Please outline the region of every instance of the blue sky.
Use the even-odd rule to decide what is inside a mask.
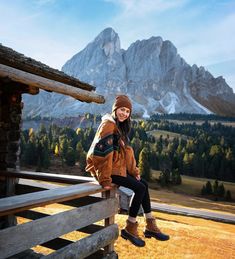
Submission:
[[[126,49],[135,41],[149,38],[153,36],[160,36],[165,40],[170,40],[176,47],[180,55],[191,65],[195,64],[206,67],[214,76],[222,75],[235,93],[235,1],[229,0],[0,0],[0,43],[55,68],[60,69],[67,60],[81,50],[99,34],[105,27],[111,27],[119,34],[122,49]]]

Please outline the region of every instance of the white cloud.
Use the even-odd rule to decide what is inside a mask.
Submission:
[[[132,16],[142,17],[148,15],[149,13],[166,11],[167,10],[184,5],[187,1],[188,0],[174,0],[170,1],[158,0],[106,0],[106,2],[111,2],[115,4],[120,6],[122,8],[122,12],[120,15],[123,17],[134,17]]]
[[[217,21],[213,21],[207,24],[203,27],[195,28],[191,31],[181,31],[180,35],[185,35],[186,40],[183,38],[178,40],[179,45],[182,56],[191,64],[195,63],[201,65],[207,65],[224,62],[235,58],[235,26],[234,28],[235,20],[235,14],[234,14]]]

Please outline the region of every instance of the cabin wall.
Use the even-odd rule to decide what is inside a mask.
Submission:
[[[21,93],[15,91],[13,86],[5,84],[4,86],[0,82],[0,171],[13,170],[19,171],[20,140],[21,120],[21,111],[22,107],[21,100]],[[15,185],[18,179],[12,178],[8,178],[2,177],[0,172],[0,198],[10,196],[15,194]],[[15,216],[8,216],[0,218],[0,229],[10,226],[15,224]]]

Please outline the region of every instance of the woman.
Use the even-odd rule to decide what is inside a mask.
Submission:
[[[145,246],[145,242],[139,237],[138,230],[138,225],[136,218],[140,207],[142,204],[146,220],[146,227],[144,233],[145,237],[149,238],[153,237],[159,240],[168,240],[169,236],[162,233],[156,225],[156,220],[151,213],[151,206],[147,182],[140,177],[139,170],[136,166],[133,149],[128,144],[128,136],[130,129],[130,120],[132,109],[132,105],[130,99],[124,95],[117,96],[112,108],[112,114],[107,114],[102,117],[102,121],[96,133],[95,137],[87,155],[87,164],[86,171],[90,172],[98,181],[103,188],[107,190],[111,189],[113,184],[131,189],[135,193],[131,203],[125,229],[121,230],[121,235],[124,239],[128,239],[135,245],[140,247]]]

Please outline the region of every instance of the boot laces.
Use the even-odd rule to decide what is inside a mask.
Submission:
[[[157,227],[156,220],[155,218],[151,218],[147,219],[147,221],[148,224],[147,225],[149,230],[156,232],[161,232],[159,228]]]

